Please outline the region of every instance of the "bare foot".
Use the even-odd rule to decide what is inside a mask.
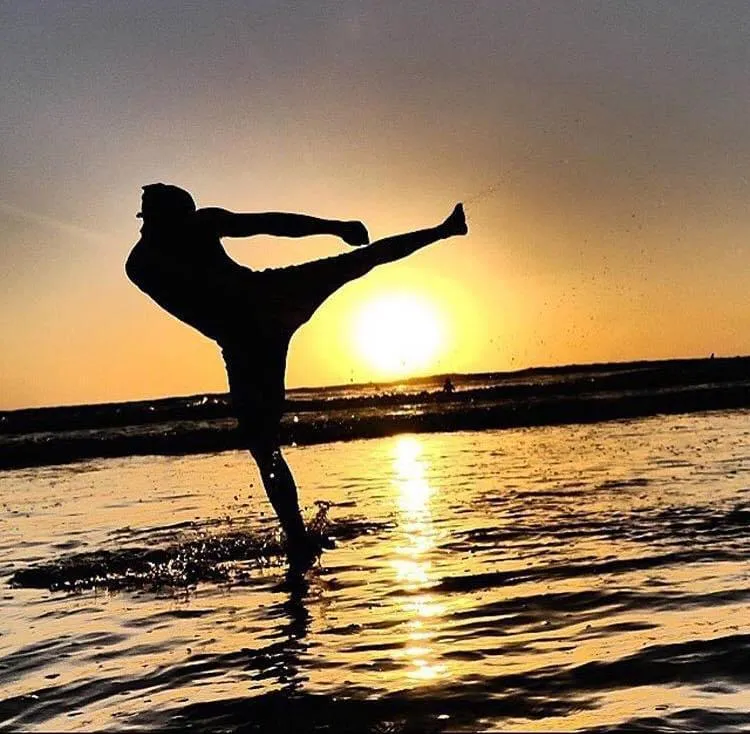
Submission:
[[[454,208],[450,215],[440,226],[445,234],[444,236],[448,237],[460,235],[466,235],[468,232],[463,205],[462,203],[458,203]]]
[[[312,544],[304,543],[306,544],[287,548],[288,565],[288,574],[295,575],[304,575],[314,564],[321,554],[321,549]]]
[[[317,531],[308,531],[307,536],[304,541],[287,545],[287,553],[289,565],[289,572],[292,574],[303,574],[313,566],[322,553],[323,549],[331,549],[335,548],[335,541],[322,533]]]

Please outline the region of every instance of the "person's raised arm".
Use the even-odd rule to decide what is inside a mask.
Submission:
[[[220,237],[248,237],[261,234],[283,237],[301,237],[315,235],[332,235],[342,239],[352,247],[369,244],[369,235],[364,225],[358,221],[343,221],[322,219],[306,215],[285,213],[235,213],[219,208],[204,208],[197,213],[204,224]]]

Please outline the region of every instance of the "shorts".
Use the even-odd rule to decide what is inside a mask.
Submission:
[[[223,284],[222,307],[215,338],[222,349],[234,411],[248,448],[278,446],[280,438],[280,425],[285,403],[285,373],[289,343],[296,330],[310,319],[323,302],[343,285],[367,273],[374,265],[363,249],[291,267],[255,271],[241,267]]]

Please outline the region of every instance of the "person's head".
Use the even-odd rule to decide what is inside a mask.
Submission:
[[[192,216],[196,210],[195,202],[189,192],[176,186],[162,183],[154,183],[143,186],[141,210],[136,216],[151,224],[162,224],[179,225]]]

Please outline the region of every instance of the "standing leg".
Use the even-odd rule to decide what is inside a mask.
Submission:
[[[287,540],[287,551],[291,566],[298,568],[306,568],[319,553],[320,547],[309,538],[300,512],[297,489],[292,473],[280,450],[280,424],[284,406],[284,375],[288,338],[283,335],[274,339],[258,337],[250,340],[246,334],[244,341],[223,348],[233,408],[244,445],[250,452],[258,467],[264,488],[278,518]]]
[[[297,488],[292,473],[278,445],[263,444],[250,447],[250,452],[257,464],[266,493],[277,515],[290,547],[304,546],[307,539],[306,531],[299,507]]]
[[[311,560],[315,554],[300,512],[296,485],[290,469],[278,445],[258,445],[250,447],[250,452],[257,465],[264,488],[283,530],[287,540],[287,552],[292,563]]]

